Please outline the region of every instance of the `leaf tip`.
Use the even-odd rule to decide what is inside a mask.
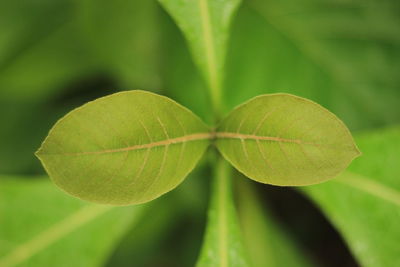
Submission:
[[[363,154],[356,146],[356,157],[359,157],[363,155]]]
[[[353,145],[354,157],[353,159],[357,158],[363,155],[363,154],[358,147],[355,141],[354,140],[353,138]]]
[[[41,146],[37,151],[34,152],[35,158],[36,156],[39,160],[40,158],[41,150]]]

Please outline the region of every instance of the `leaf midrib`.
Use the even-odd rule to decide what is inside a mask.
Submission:
[[[338,144],[325,144],[305,141],[300,139],[292,139],[279,137],[269,136],[263,136],[251,134],[245,134],[230,132],[218,132],[214,133],[215,139],[237,139],[241,141],[245,140],[264,141],[269,141],[281,143],[290,143],[300,145],[308,145],[313,146],[319,148],[330,148],[334,149],[339,147],[343,149],[344,148],[354,150],[357,155],[361,154],[357,147],[346,146]]]
[[[292,143],[302,145],[310,145],[318,147],[324,146],[328,146],[327,144],[323,144],[312,142],[308,142],[298,139],[292,139],[279,137],[269,136],[263,136],[251,134],[244,134],[232,132],[206,132],[200,133],[191,134],[173,138],[169,138],[162,140],[154,142],[112,149],[103,150],[95,151],[77,152],[59,153],[45,153],[40,149],[36,154],[37,156],[44,155],[65,155],[71,156],[88,155],[103,154],[123,152],[140,150],[145,149],[149,149],[162,146],[166,146],[174,144],[185,143],[193,141],[207,140],[228,139],[250,140],[261,141],[269,141],[285,143]]]
[[[215,44],[212,29],[212,25],[208,3],[208,0],[198,0],[200,10],[201,24],[204,46],[204,52],[206,57],[207,67],[207,73],[209,80],[209,85],[211,90],[212,98],[214,102],[214,108],[219,108],[220,104],[221,92],[221,87],[219,75],[215,50]]]
[[[291,139],[278,137],[268,136],[262,136],[251,134],[245,134],[230,132],[216,132],[215,135],[216,138],[225,139],[233,139],[248,140],[246,139],[255,140],[273,141],[280,142],[293,143],[320,146],[321,144],[314,143],[310,142],[305,142],[299,139]]]
[[[354,188],[392,203],[400,207],[400,192],[385,185],[381,183],[377,182],[370,178],[357,174],[347,171],[345,175],[339,178],[332,180],[332,182],[340,183]]]
[[[96,151],[79,152],[63,153],[44,153],[39,150],[35,155],[70,155],[75,156],[79,155],[102,154],[122,152],[139,150],[143,149],[147,149],[162,146],[167,146],[173,144],[184,143],[192,141],[197,141],[202,140],[213,139],[214,137],[213,133],[196,133],[194,134],[186,135],[179,137],[173,138],[169,138],[162,140],[154,142],[144,144],[140,144],[126,147]]]

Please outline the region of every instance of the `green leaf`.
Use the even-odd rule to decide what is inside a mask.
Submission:
[[[175,188],[195,166],[210,142],[211,135],[207,127],[191,112],[168,98],[151,93],[137,90],[118,93],[88,103],[66,115],[53,128],[37,153],[46,170],[57,185],[68,193],[83,199],[96,202],[123,205],[149,201]]]
[[[217,140],[216,145],[225,158],[240,171],[250,178],[259,182],[277,185],[307,185],[321,182],[332,178],[348,166],[352,159],[358,156],[359,152],[348,129],[336,116],[316,103],[306,99],[287,94],[272,94],[259,96],[238,107],[223,120],[217,130]]]
[[[64,16],[63,23],[56,23],[57,26],[48,31],[45,35],[39,34],[35,37],[35,41],[21,44],[24,48],[13,53],[9,59],[4,61],[0,68],[0,97],[6,99],[19,100],[35,102],[42,101],[50,96],[54,96],[59,90],[69,88],[65,85],[71,83],[74,79],[78,79],[94,73],[95,61],[92,57],[91,51],[84,41],[79,31],[79,27],[74,16],[68,12],[59,16]],[[31,11],[31,7],[28,5],[21,8]],[[69,6],[64,7],[56,6],[61,9],[71,9]],[[27,30],[31,31],[29,22],[23,22],[28,23]],[[48,18],[48,13],[39,15]],[[42,23],[51,24],[48,20]],[[48,12],[53,13],[50,9]]]
[[[363,152],[363,157],[354,161],[350,168],[336,179],[320,185],[305,187],[304,191],[321,209],[346,240],[351,250],[363,266],[379,267],[394,266],[400,266],[399,248],[400,232],[399,224],[400,218],[400,169],[399,164],[400,152],[400,128],[396,127],[362,134],[355,138]]]
[[[297,245],[287,232],[276,220],[265,205],[261,205],[262,200],[257,197],[257,192],[252,187],[249,179],[240,179],[238,184],[239,202],[239,214],[244,240],[252,265],[253,266],[259,266],[278,267],[282,266],[289,267],[312,266],[308,259],[301,250],[301,247]]]
[[[72,266],[93,267],[103,265],[117,243],[135,220],[140,217],[143,207],[114,207],[89,204],[70,197],[57,190],[45,177],[34,179],[21,179],[21,177],[0,177],[0,266],[4,267],[19,266]]]
[[[117,0],[113,1],[101,0],[87,0],[78,2],[80,28],[99,62],[102,69],[116,78],[119,88],[139,88],[151,90],[161,87],[159,75],[159,66],[162,56],[159,49],[164,42],[159,38],[161,24],[158,20],[159,13],[161,8],[156,1],[152,0],[148,1],[133,1]]]
[[[158,0],[162,4],[175,20],[177,24],[183,32],[190,45],[195,61],[201,70],[208,83],[214,103],[214,108],[220,108],[221,104],[221,91],[223,72],[226,50],[226,44],[229,34],[230,23],[234,13],[241,1],[239,0],[222,0],[218,1],[206,0]]]
[[[223,267],[234,266],[248,266],[247,260],[247,256],[245,252],[241,238],[240,229],[237,219],[234,204],[231,193],[231,172],[232,168],[221,158],[219,158],[215,167],[215,175],[213,181],[213,189],[211,201],[208,213],[208,220],[205,238],[199,259],[196,266],[200,267],[213,266]]]
[[[39,0],[34,2],[27,0],[22,0],[17,2],[5,1],[0,1],[0,27],[2,30],[2,34],[0,37],[0,69],[10,61],[22,51],[39,40],[45,37],[60,25],[64,23],[68,17],[73,11],[73,6],[71,2],[67,0],[61,0],[56,2],[45,0]]]
[[[277,1],[250,0],[244,2],[238,13],[232,28],[230,47],[227,57],[225,97],[227,107],[232,108],[250,98],[260,94],[285,92],[308,98],[327,107],[336,114],[352,129],[370,128],[400,122],[400,110],[398,106],[400,99],[400,78],[399,74],[400,70],[400,22],[398,18],[399,8],[398,1],[367,1],[341,1],[297,0]]]
[[[106,266],[112,267],[115,266],[121,267],[144,266],[159,266],[154,263],[158,263],[164,259],[165,251],[168,248],[163,248],[163,243],[170,242],[169,238],[179,222],[183,214],[181,207],[178,203],[170,201],[170,194],[168,198],[158,199],[148,205],[151,205],[151,209],[147,209],[145,215],[144,213],[143,218],[151,218],[151,220],[145,219],[141,220],[133,227],[129,231],[114,250],[112,255],[110,256]],[[177,262],[175,258],[172,262]]]
[[[7,127],[0,127],[0,173],[5,174],[16,174],[38,172],[42,170],[40,164],[33,154],[41,142],[47,131],[54,122],[56,117],[66,112],[61,113],[62,107],[49,107],[44,105],[24,103],[4,100],[0,98],[0,114],[6,114],[3,119],[7,121]]]

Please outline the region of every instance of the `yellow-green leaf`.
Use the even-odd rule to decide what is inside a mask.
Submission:
[[[106,203],[118,205],[141,203],[151,200],[175,188],[194,167],[209,144],[210,134],[207,128],[201,120],[188,110],[170,99],[151,93],[137,90],[118,93],[98,99],[72,111],[59,121],[52,129],[37,154],[53,181],[62,189],[69,193],[82,199],[100,203]]]
[[[238,107],[223,120],[216,133],[218,148],[225,158],[229,161],[240,171],[250,178],[263,183],[287,186],[315,184],[332,178],[346,168],[352,160],[360,154],[348,129],[335,115],[319,105],[309,100],[287,94],[272,94],[259,96]]]

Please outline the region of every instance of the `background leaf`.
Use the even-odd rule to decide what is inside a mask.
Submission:
[[[0,97],[4,99],[21,100],[35,102],[41,101],[57,94],[66,84],[71,83],[74,79],[78,79],[93,74],[95,68],[96,62],[90,49],[82,38],[79,29],[79,24],[76,20],[76,14],[70,10],[74,8],[65,3],[66,7],[61,8],[69,11],[59,17],[64,17],[61,23],[57,23],[44,36],[40,35],[34,37],[38,39],[31,43],[25,44],[23,49],[17,51],[11,58],[4,62],[0,69]],[[19,7],[18,11],[25,9],[32,11],[30,5]],[[31,22],[24,20],[23,24]],[[47,21],[41,23],[47,23],[52,24]]]
[[[200,256],[196,266],[202,267],[205,266],[217,266],[221,267],[236,266],[248,266],[246,253],[241,239],[240,228],[236,217],[236,213],[232,197],[231,178],[231,168],[228,163],[221,159],[217,159],[217,163],[215,167],[215,173],[213,177],[213,189],[210,206],[208,212],[208,219],[206,231]]]
[[[98,266],[104,263],[113,248],[128,228],[141,214],[142,207],[130,207],[116,208],[85,203],[64,194],[55,188],[46,177],[34,179],[16,179],[16,177],[1,177],[0,182],[0,266],[7,267],[16,265],[21,266]]]
[[[220,1],[200,0],[159,0],[176,22],[186,37],[190,46],[194,60],[198,65],[206,79],[214,102],[214,108],[218,110],[223,103],[221,100],[221,90],[223,75],[223,67],[225,59],[226,49],[226,43],[228,38],[230,22],[236,9],[240,5],[240,0],[224,0]]]
[[[306,185],[321,182],[334,177],[346,167],[359,153],[351,135],[346,127],[336,116],[312,101],[291,95],[285,94],[272,94],[259,96],[236,108],[223,120],[217,129],[217,138],[216,145],[226,159],[234,166],[248,177],[260,182],[276,185]]]
[[[114,78],[118,89],[135,89],[150,90],[152,91],[161,89],[161,81],[159,71],[162,56],[160,52],[160,48],[162,41],[160,37],[161,29],[159,18],[161,12],[160,8],[156,0],[142,1],[126,1],[122,0],[110,1],[102,0],[98,1],[90,0],[79,2],[79,9],[78,20],[81,26],[79,30],[83,33],[84,38],[90,46],[95,56],[99,63],[99,69],[106,73]]]
[[[208,194],[206,181],[208,180],[209,172],[208,168],[197,167],[190,173],[188,178],[175,190],[168,194],[149,203],[152,208],[147,208],[140,221],[131,228],[130,232],[126,234],[121,242],[115,249],[106,266],[112,267],[116,266],[123,267],[131,267],[133,263],[135,267],[161,266],[169,267],[173,267],[178,264],[181,266],[194,266],[200,249],[205,221],[205,214],[207,206],[205,200]]]
[[[395,36],[400,36],[399,6],[397,1],[368,1],[328,1],[310,0],[298,1],[294,0],[278,1],[249,0],[244,2],[233,25],[232,38],[227,58],[227,73],[225,92],[228,110],[248,99],[257,95],[266,93],[285,92],[308,98],[321,104],[334,112],[352,129],[370,128],[399,122],[400,114],[396,104],[400,101],[399,72],[400,44]]]
[[[279,225],[277,221],[269,211],[268,206],[262,205],[262,199],[257,196],[257,191],[253,189],[251,182],[243,177],[239,182],[237,188],[238,192],[239,214],[244,242],[252,264],[251,266],[262,266],[275,267],[286,266],[288,267],[313,266],[304,253],[299,245],[295,243],[293,238],[285,230],[283,226]]]
[[[163,65],[162,69],[163,89],[168,96],[187,107],[202,118],[205,122],[210,123],[214,121],[212,112],[210,112],[211,100],[207,91],[207,85],[197,69],[195,64],[192,60],[191,55],[184,38],[168,14],[164,14],[164,16],[160,16],[162,27],[163,38],[165,45],[163,45]]]
[[[350,248],[363,266],[396,266],[400,264],[398,241],[400,237],[400,231],[398,224],[400,217],[400,169],[398,164],[400,147],[400,128],[396,127],[383,130],[372,131],[359,135],[356,139],[364,155],[353,163],[348,170],[332,181],[319,185],[304,188],[304,192],[317,204],[338,230],[342,233]]]
[[[7,64],[7,62],[22,51],[28,46],[44,37],[50,32],[56,28],[65,21],[73,10],[70,1],[62,0],[55,2],[45,0],[33,1],[21,0],[18,3],[5,1],[0,1],[0,25],[3,34],[0,38],[0,68]]]
[[[206,126],[191,112],[168,98],[143,91],[127,91],[108,96],[89,103],[69,113],[53,127],[37,154],[50,176],[57,185],[70,194],[90,201],[123,205],[149,201],[175,188],[187,175],[194,167],[209,144],[210,135]]]

